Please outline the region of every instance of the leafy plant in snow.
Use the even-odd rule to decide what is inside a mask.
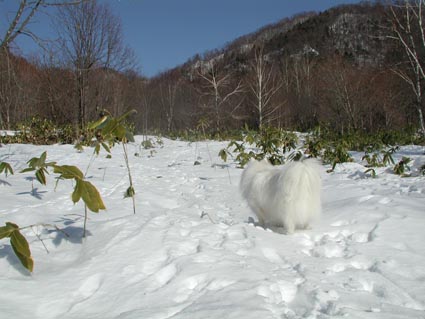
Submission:
[[[364,156],[363,155],[362,160],[365,160],[367,163],[367,167],[379,167],[386,166],[390,164],[395,164],[392,154],[393,155],[398,149],[397,145],[396,147],[391,147],[387,149],[383,150],[376,150],[374,151],[370,148],[367,149]]]
[[[109,112],[105,111],[103,117],[89,126],[89,130],[94,130],[96,139],[94,153],[98,155],[102,146],[106,152],[111,153],[110,148],[118,142],[122,144],[124,153],[124,158],[126,165],[130,184],[124,194],[124,198],[132,197],[133,206],[133,212],[136,213],[135,202],[135,194],[129,162],[128,156],[127,143],[130,142],[134,142],[134,136],[128,128],[125,122],[128,116],[136,112],[134,109],[118,117],[113,117]]]
[[[142,149],[151,151],[150,152],[150,157],[151,157],[156,153],[155,148],[158,147],[163,147],[164,142],[160,136],[157,136],[155,140],[152,138],[148,138],[147,136],[143,136],[143,140],[139,146],[139,152],[136,152],[134,155],[138,157],[141,156],[142,150]]]
[[[151,149],[154,148],[154,144],[152,140],[153,139],[147,139],[141,142],[141,147],[142,147],[147,150],[147,149]]]
[[[271,127],[267,127],[258,132],[247,130],[242,142],[232,141],[228,144],[227,148],[220,151],[219,156],[225,161],[227,161],[227,157],[233,153],[236,153],[236,161],[239,162],[240,167],[244,167],[249,161],[251,159],[261,160],[266,158],[274,165],[285,163],[285,154],[296,147],[297,139],[296,135],[292,133],[286,132],[281,129]]]
[[[375,169],[373,168],[368,168],[364,173],[365,175],[369,174],[374,178],[376,178],[377,175]]]
[[[56,163],[57,162],[48,162],[46,163],[47,154],[46,150],[45,153],[44,151],[38,159],[38,157],[34,157],[30,159],[27,163],[29,167],[22,170],[21,173],[29,172],[31,171],[35,171],[35,176],[38,182],[39,182],[43,185],[46,185],[46,174],[48,174],[48,172],[47,168],[49,167],[53,167]],[[34,191],[34,188],[32,184],[32,188]]]
[[[9,174],[13,175],[14,173],[12,168],[10,164],[6,162],[0,162],[0,174],[3,173],[7,176]]]
[[[16,130],[13,134],[9,135],[0,136],[0,143],[20,143],[40,145],[47,145],[59,143],[72,143],[75,139],[76,135],[72,125],[63,125],[59,126],[48,119],[35,116],[23,123],[16,124]]]
[[[423,165],[419,168],[419,171],[420,175],[425,176],[425,164]]]
[[[311,135],[307,135],[306,142],[304,143],[305,153],[315,158],[320,157],[324,148],[326,144],[324,140],[320,138],[317,132],[315,132]]]
[[[74,190],[71,197],[74,204],[82,199],[85,204],[85,207],[89,209],[93,212],[97,213],[101,210],[107,209],[106,208],[98,191],[94,185],[84,179],[84,175],[79,168],[75,166],[63,165],[62,166],[54,165],[54,173],[59,174],[59,179],[70,179],[75,181],[75,185]],[[84,228],[83,233],[83,237],[85,237],[87,220],[87,209],[85,209]]]
[[[351,156],[348,152],[346,145],[342,142],[341,142],[334,145],[327,145],[323,154],[323,160],[324,162],[332,165],[332,168],[327,172],[332,172],[335,168],[337,164],[349,162],[352,162],[353,160]]]
[[[370,147],[369,146],[361,160],[366,160],[368,169],[363,173],[371,173],[372,177],[376,177],[376,170],[372,167],[381,167],[386,166],[391,164],[395,164],[392,154],[393,155],[398,149],[397,145],[396,147],[391,147],[387,149],[381,150],[373,150],[373,147]]]
[[[21,234],[19,226],[15,224],[7,221],[5,226],[0,227],[0,239],[10,238],[10,243],[15,254],[18,258],[24,267],[31,272],[33,271],[34,264],[28,242],[22,234]]]
[[[395,165],[393,169],[396,175],[407,176],[406,172],[409,171],[410,171],[410,169],[408,165],[410,163],[411,159],[407,157],[403,156],[401,160]]]
[[[27,240],[25,238],[20,232],[19,226],[11,222],[6,222],[5,226],[0,227],[0,240],[6,238],[10,238],[10,243],[15,254],[18,258],[23,266],[31,272],[33,271],[34,262],[33,261]],[[13,170],[9,164],[5,162],[0,162],[0,173],[4,172],[7,177],[8,172],[13,175]]]

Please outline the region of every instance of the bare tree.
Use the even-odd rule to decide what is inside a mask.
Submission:
[[[213,109],[215,124],[215,129],[218,134],[222,126],[223,110],[224,106],[229,104],[231,98],[243,92],[242,82],[240,80],[235,86],[232,82],[232,73],[225,73],[225,70],[219,67],[218,62],[212,59],[206,63],[204,69],[203,67],[197,68],[197,74],[203,81],[201,92],[202,97],[206,98],[206,107]],[[242,101],[238,101],[235,105],[231,106],[231,110],[227,110],[230,116],[240,105]]]
[[[279,104],[274,104],[272,99],[283,86],[283,82],[279,80],[277,74],[273,70],[272,66],[266,61],[266,58],[263,52],[263,47],[261,46],[255,49],[254,55],[254,59],[251,65],[251,71],[252,75],[249,80],[249,86],[254,96],[253,102],[252,102],[257,112],[258,118],[258,124],[260,129],[263,128],[264,124],[273,120],[276,112],[280,106]]]
[[[78,93],[78,112],[77,121],[80,128],[84,127],[89,119],[88,108],[88,100],[87,95],[90,89],[90,74],[94,69],[100,68],[106,71],[111,69],[118,70],[123,70],[134,66],[134,56],[131,50],[123,44],[122,28],[119,20],[105,3],[100,3],[95,0],[87,0],[74,6],[65,6],[59,8],[57,28],[61,41],[61,46],[63,50],[64,58],[75,73],[76,85]],[[94,112],[100,111],[95,108]]]
[[[11,20],[7,29],[4,35],[0,39],[0,51],[2,51],[9,48],[10,44],[20,35],[26,35],[32,37],[37,43],[41,39],[29,29],[28,26],[31,21],[38,11],[42,8],[50,7],[55,6],[59,6],[72,5],[77,4],[85,0],[73,1],[68,0],[60,1],[38,0],[20,0],[16,12]]]
[[[11,116],[13,105],[16,104],[16,95],[14,92],[18,91],[17,78],[15,70],[13,64],[8,55],[7,52],[0,52],[0,128],[5,129],[11,129]]]
[[[395,71],[411,88],[415,96],[415,107],[418,114],[420,130],[423,135],[425,135],[425,125],[423,111],[423,96],[425,88],[425,37],[424,14],[425,0],[405,0],[391,5],[390,9],[392,21],[392,35],[388,37],[395,40],[401,45],[407,59],[406,63],[401,63]]]
[[[175,109],[176,93],[179,85],[179,81],[172,83],[160,84],[160,101],[162,108],[165,112],[167,123],[167,133],[171,132],[175,114]]]
[[[22,100],[27,92],[23,90],[22,86],[18,81],[18,76],[15,69],[13,58],[9,53],[11,44],[15,41],[18,36],[23,35],[29,36],[35,41],[40,44],[41,40],[36,34],[32,32],[29,26],[34,17],[42,8],[46,8],[54,6],[59,6],[72,5],[85,0],[75,1],[65,0],[61,1],[45,0],[21,0],[16,2],[16,10],[13,15],[4,17],[8,20],[4,32],[0,30],[0,75],[1,79],[0,106],[0,126],[10,128],[12,121],[17,119],[12,117],[13,108],[16,108],[18,104],[22,105]],[[24,114],[23,112],[14,110],[16,114]],[[18,103],[17,96],[20,102]]]

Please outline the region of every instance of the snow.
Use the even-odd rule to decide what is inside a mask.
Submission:
[[[159,318],[246,318],[425,318],[425,178],[417,173],[419,165],[425,162],[424,147],[404,146],[394,156],[396,161],[405,156],[412,158],[412,177],[401,178],[386,168],[376,168],[377,178],[365,176],[360,153],[353,153],[356,162],[337,165],[335,172],[323,175],[323,217],[309,229],[290,235],[278,234],[255,225],[256,218],[239,194],[238,183],[242,171],[232,162],[225,165],[216,154],[228,143],[211,141],[194,143],[164,139],[163,147],[156,146],[153,153],[138,148],[142,138],[137,137],[138,143],[129,145],[130,161],[136,192],[136,215],[133,214],[132,201],[122,197],[129,184],[121,146],[114,147],[111,160],[103,154],[95,158],[88,171],[88,179],[99,189],[108,211],[89,214],[87,238],[81,239],[84,207],[81,203],[73,204],[70,198],[73,186],[70,180],[60,181],[56,188],[54,174],[47,175],[47,187],[34,182],[35,191],[31,191],[32,173],[19,174],[29,159],[47,150],[47,160],[79,167],[84,172],[91,161],[92,148],[79,153],[70,145],[37,146],[27,145],[5,145],[0,148],[0,161],[11,163],[16,175],[0,177],[1,200],[0,224],[11,221],[22,227],[35,224],[40,225],[22,230],[30,245],[35,263],[34,273],[30,274],[20,264],[6,239],[0,240],[0,318]],[[41,223],[59,227],[45,227]]]

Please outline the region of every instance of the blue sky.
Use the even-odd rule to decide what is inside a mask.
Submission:
[[[330,7],[346,3],[357,3],[359,0],[99,0],[110,4],[114,13],[120,17],[122,21],[125,43],[131,47],[135,52],[140,70],[143,75],[152,76],[182,63],[197,53],[202,53],[208,50],[219,48],[238,37],[256,30],[267,24],[274,23],[285,17],[289,17],[295,14],[307,11],[322,11]],[[18,0],[0,0],[0,37],[4,34],[7,23],[7,15],[11,16],[17,8]],[[53,33],[47,16],[41,14],[35,17],[31,29],[38,35],[45,38],[52,37]],[[38,51],[37,46],[28,39],[21,37],[17,43],[24,56]]]

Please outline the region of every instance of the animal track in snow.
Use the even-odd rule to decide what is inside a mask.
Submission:
[[[248,254],[248,250],[254,246],[254,243],[252,239],[248,238],[247,232],[244,226],[237,226],[229,227],[224,234],[223,242],[222,247],[235,253],[240,256],[245,256]]]
[[[274,249],[270,248],[263,248],[262,250],[263,254],[270,262],[275,263],[283,263],[283,260]]]
[[[355,224],[358,222],[355,220],[349,220],[351,221],[343,220],[339,220],[331,224],[331,226],[336,227],[346,226]]]
[[[379,225],[379,221],[370,231],[366,232],[349,230],[350,229],[341,229],[315,236],[312,240],[307,234],[306,236],[304,245],[308,247],[302,251],[308,255],[316,257],[337,258],[348,258],[353,255],[353,251],[351,251],[353,247],[352,243],[364,244],[373,241],[376,236],[375,232]],[[330,224],[334,227],[348,226],[358,223],[354,220],[350,221],[340,220]]]
[[[298,289],[298,285],[294,282],[284,280],[280,280],[275,283],[268,285],[262,285],[258,287],[257,294],[265,298],[267,303],[275,304],[279,304],[283,302],[290,303],[295,297],[297,293]]]
[[[362,260],[362,259],[357,258],[357,259],[339,262],[329,267],[328,269],[333,272],[338,273],[345,271],[348,269],[361,270],[368,270],[372,267],[373,263],[373,261]]]
[[[331,258],[348,257],[349,253],[348,249],[347,242],[352,234],[352,232],[348,230],[337,230],[337,231],[326,233],[323,235],[316,236],[314,239],[314,247],[310,249],[309,254],[310,256]]]
[[[322,313],[329,316],[339,315],[340,313],[339,309],[337,307],[337,302],[340,298],[340,297],[337,291],[333,290],[325,291],[321,289],[317,289],[315,292],[314,296],[316,301],[315,303],[314,312],[317,312]]]

